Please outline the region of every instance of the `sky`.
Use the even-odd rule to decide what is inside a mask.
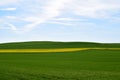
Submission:
[[[120,43],[120,0],[3,0],[1,1],[0,2],[0,43],[7,42],[11,42],[30,41],[65,41],[93,42],[112,43]]]

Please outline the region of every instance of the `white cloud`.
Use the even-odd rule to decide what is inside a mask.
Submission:
[[[103,17],[101,18],[107,17],[111,17],[111,14],[108,12],[113,11],[114,14],[114,10],[119,10],[120,9],[120,5],[119,7],[120,2],[119,1],[115,0],[118,2],[119,2],[119,4],[117,2],[117,4],[113,1],[109,0],[111,1],[107,0],[103,0],[105,1],[99,0],[76,0],[75,2],[70,5],[73,7],[71,7],[75,14],[82,16],[95,18],[99,18]]]
[[[83,21],[83,19],[79,19],[71,18],[54,18],[51,20],[53,20],[57,21],[55,20],[60,21]]]
[[[47,22],[46,21],[51,19],[60,15],[66,6],[66,3],[68,3],[73,0],[58,0],[60,1],[56,0],[50,0],[52,1],[48,1],[46,5],[44,6],[42,10],[42,14],[39,16],[41,16],[38,21],[36,21],[30,24],[24,26],[24,30],[27,31],[28,31],[37,26],[40,24]],[[33,17],[32,16],[32,18],[33,18]]]
[[[31,17],[27,17],[22,19],[24,21],[31,22],[35,22],[40,20],[40,18],[32,16]]]
[[[27,25],[25,24],[22,28],[23,32],[29,31],[41,24],[46,23],[50,20],[51,21],[50,23],[66,25],[72,25],[69,23],[65,23],[65,21],[69,21],[67,22],[74,21],[79,21],[81,22],[86,20],[82,19],[78,19],[77,17],[71,18],[71,16],[67,17],[64,17],[63,14],[64,13],[75,15],[90,18],[99,18],[97,19],[109,18],[109,19],[114,16],[115,16],[115,13],[120,10],[120,1],[116,0],[112,1],[114,0],[4,0],[0,2],[0,6],[4,5],[15,5],[13,4],[19,3],[19,5],[14,6],[16,7],[2,8],[2,10],[7,10],[15,12],[14,14],[7,14],[4,16],[2,16],[2,17],[6,23],[8,23],[9,27],[11,27],[11,30],[16,31],[18,31],[18,27],[20,26],[13,26],[19,23],[15,23],[16,22],[26,22],[27,24]],[[11,22],[15,22],[13,23],[15,24],[11,23]],[[61,21],[63,22],[60,22]]]
[[[0,27],[0,29],[4,30],[2,29],[6,30],[9,30],[11,28],[7,27]]]
[[[16,30],[18,26],[13,26],[15,25],[10,23],[11,21],[13,22],[20,21],[28,23],[27,25],[25,24],[22,29],[24,33],[25,32],[29,31],[41,24],[47,22],[45,21],[51,20],[51,19],[61,15],[65,8],[66,8],[67,4],[71,2],[73,0],[36,0],[34,1],[30,0],[30,1],[28,0],[26,1],[22,1],[22,2],[20,5],[19,3],[18,10],[20,9],[21,10],[20,13],[22,14],[15,14],[15,16],[11,16],[7,15],[4,17],[6,17],[8,21],[6,21],[10,24],[8,24],[12,29],[14,31],[18,31]],[[15,10],[15,8],[5,8],[7,9],[2,9],[5,10]],[[42,6],[39,4],[37,4],[42,2],[44,2],[44,5]],[[34,3],[36,4],[33,4]]]
[[[63,11],[64,8],[65,10],[66,4],[67,3],[68,3],[72,0],[53,0],[50,2],[49,1],[45,7],[44,9],[43,7],[43,13],[44,11],[43,17],[50,17],[48,18],[54,17],[60,15],[61,11]]]
[[[75,25],[75,24],[62,22],[50,21],[46,23],[54,24],[58,24],[67,26],[71,26]]]
[[[14,25],[10,23],[6,23],[10,28],[11,29],[14,31],[17,31],[16,25],[15,27]]]
[[[110,0],[106,0],[106,2],[101,0],[50,0],[52,1],[47,1],[47,4],[44,5],[44,7],[42,7],[41,13],[40,15],[36,15],[39,17],[34,16],[36,17],[29,17],[25,19],[34,23],[30,24],[29,24],[23,27],[26,27],[26,29],[31,28],[31,29],[35,27],[40,24],[44,23],[48,20],[52,20],[53,18],[53,21],[55,17],[58,17],[59,16],[69,8],[69,10],[72,10],[69,12],[82,16],[94,18],[108,18],[112,16],[109,12],[110,11],[118,10],[120,7],[118,3],[116,4],[114,1]],[[71,21],[69,20],[73,21],[71,20],[75,20],[77,19],[67,18],[60,18],[58,19],[56,18],[56,20]],[[59,23],[58,21],[57,23]],[[116,1],[117,3],[117,0]]]
[[[20,1],[21,0],[3,0],[1,1],[0,2],[0,6],[2,6],[14,4]]]
[[[17,9],[15,8],[2,8],[4,9],[0,9],[1,10],[13,11]]]
[[[4,16],[8,19],[16,20],[18,18],[14,16]]]
[[[2,21],[2,19],[0,19],[0,24]]]

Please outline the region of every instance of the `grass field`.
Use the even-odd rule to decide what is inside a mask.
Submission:
[[[29,52],[30,49],[14,49],[15,47],[10,49],[10,46],[7,46],[7,48],[5,47],[0,49],[0,80],[120,80],[120,52],[119,47],[113,46],[112,47],[112,48],[108,47],[104,48],[98,48],[95,46],[91,48],[63,48],[61,47],[60,49],[56,48],[54,50],[50,48],[46,49],[31,49],[33,50],[33,52]],[[26,54],[26,52],[22,52],[22,51],[27,50],[29,51]],[[13,50],[10,52],[3,52],[6,51],[8,50]],[[39,51],[39,50],[43,50],[43,52],[40,52]],[[14,52],[14,50],[19,50],[16,52]],[[37,54],[35,51],[37,50],[38,50]],[[47,52],[44,53],[44,50],[45,51]],[[2,52],[1,50],[2,50],[4,51]],[[50,49],[51,51],[51,52],[49,51]]]
[[[108,43],[110,44],[106,43],[100,43],[86,42],[49,42],[43,41],[45,42],[38,42],[40,41],[36,42],[35,41],[33,42],[23,42],[9,43],[0,44],[0,49],[54,49],[58,48],[56,49],[61,48],[120,48],[120,43]]]

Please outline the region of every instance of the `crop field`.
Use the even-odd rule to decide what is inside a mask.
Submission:
[[[0,50],[0,52],[10,52],[8,53],[15,52],[13,53],[19,52],[23,52],[21,53],[26,52],[67,52],[76,51],[87,50],[91,48],[64,48],[62,49],[6,49]]]
[[[69,52],[76,51],[89,50],[120,50],[120,48],[62,48],[64,49],[61,48],[59,49],[1,49],[0,52],[1,54],[1,52],[6,53],[7,52],[8,53],[12,53],[10,52],[14,53],[18,52],[18,53],[22,52],[21,53],[25,52],[24,53],[28,52],[27,53],[35,52],[39,53],[37,52]]]
[[[74,46],[73,48],[68,47],[64,48],[56,48],[52,49],[50,48],[46,49],[42,48],[38,49],[39,48],[28,49],[30,48],[20,49],[14,49],[14,48],[7,45],[7,49],[4,45],[4,47],[0,47],[0,80],[120,80],[120,48],[118,44],[117,47],[111,47],[113,48],[108,47],[98,48],[99,47],[86,48],[82,48],[82,46],[79,48]],[[31,48],[34,47],[33,45]]]

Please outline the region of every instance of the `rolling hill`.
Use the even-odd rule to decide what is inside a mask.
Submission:
[[[42,41],[34,41],[30,42],[22,42],[10,43],[6,43],[0,44],[0,80],[120,80],[120,44],[118,43],[109,43],[111,44],[106,43],[102,43],[82,42],[60,42]],[[80,52],[80,49],[85,49],[88,48],[87,50],[81,50]],[[44,53],[44,51],[47,51],[47,53]],[[39,51],[36,53],[37,49]],[[76,51],[72,51],[72,49],[74,50]],[[25,52],[27,51],[28,53]],[[3,53],[2,51],[3,49]],[[32,51],[33,49],[33,53]]]
[[[61,48],[120,48],[120,43],[101,43],[87,42],[59,42],[45,41],[33,41],[29,42],[22,42],[8,43],[4,43],[0,44],[0,49],[46,49]]]

